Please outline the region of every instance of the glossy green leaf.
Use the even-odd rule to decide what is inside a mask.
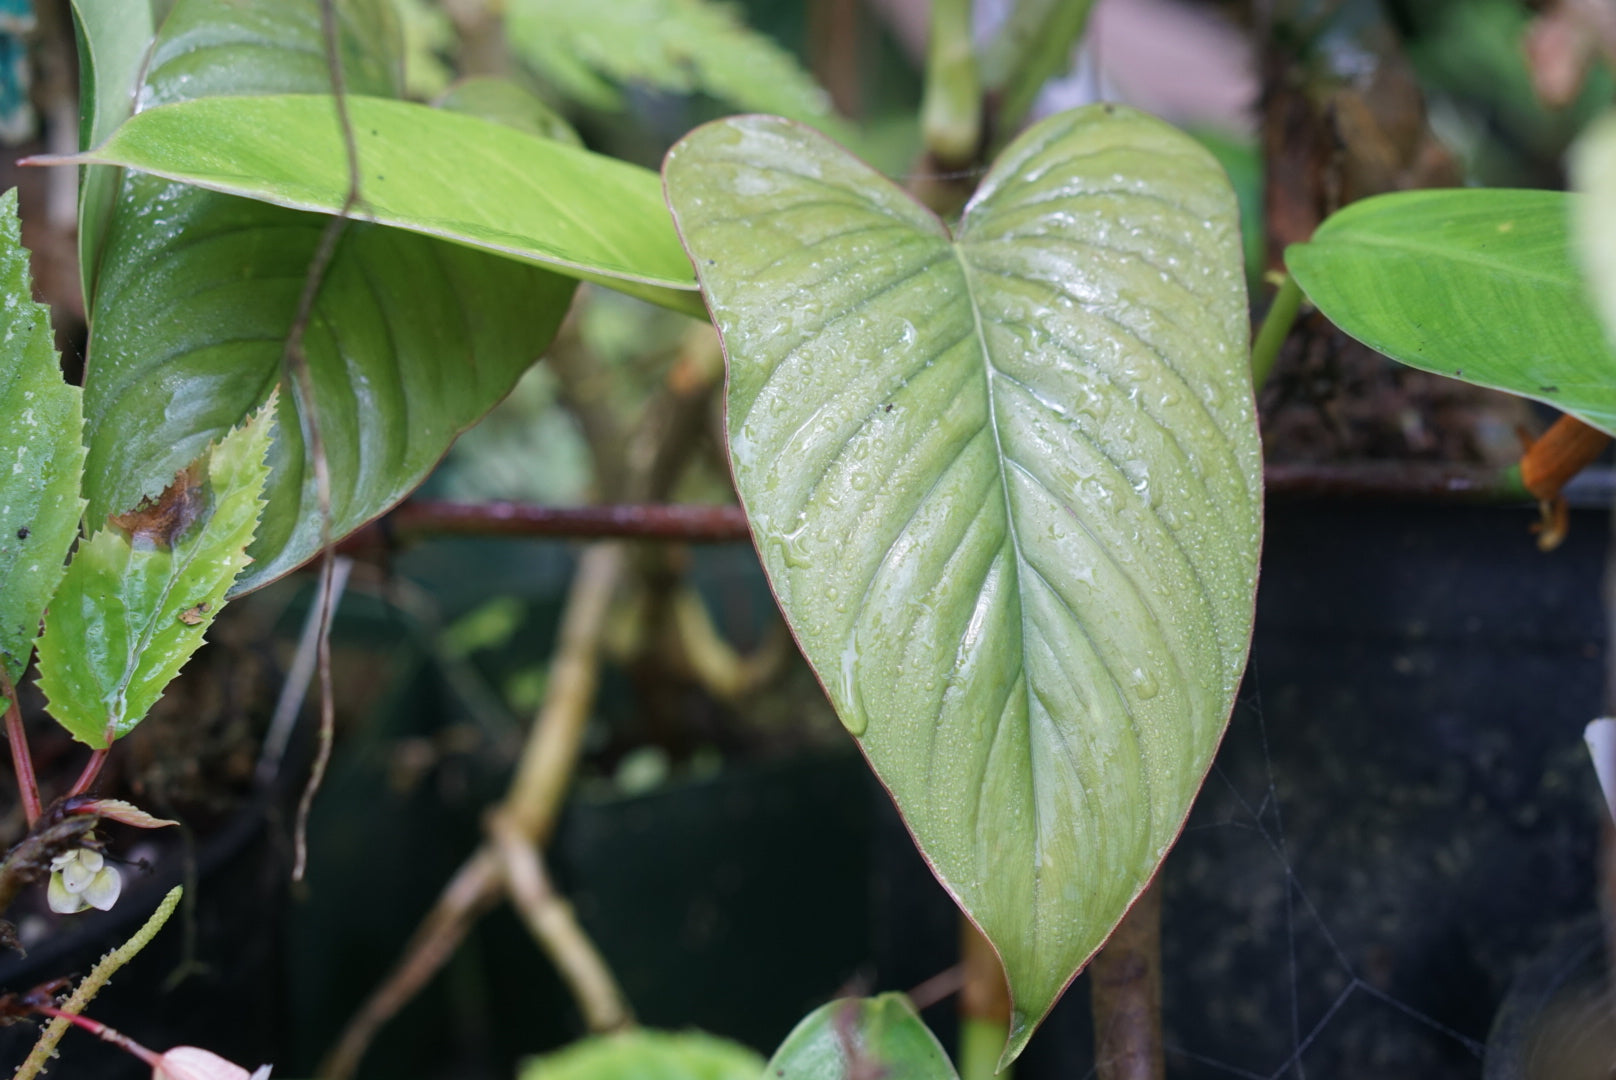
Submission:
[[[751,1049],[731,1041],[695,1031],[676,1033],[640,1029],[584,1039],[559,1051],[526,1061],[519,1074],[521,1080],[759,1080],[764,1064],[763,1059]]]
[[[151,4],[145,0],[71,0],[79,52],[81,119],[79,143],[81,150],[99,144],[133,113],[142,67],[155,34]],[[121,170],[91,165],[82,170],[79,195],[79,251],[81,280],[87,311],[92,295],[103,239],[121,177]]]
[[[262,493],[268,472],[265,457],[271,442],[273,397],[268,405],[177,477],[160,499],[112,519],[77,550],[50,608],[39,644],[39,681],[53,717],[78,740],[102,749],[137,725],[190,656],[198,649],[233,580],[249,560],[246,553],[263,507]]]
[[[0,196],[0,413],[8,419],[0,428],[0,664],[13,686],[22,678],[38,634],[41,615],[62,577],[68,552],[77,536],[83,503],[78,494],[84,458],[81,392],[64,382],[53,343],[48,308],[33,302],[28,251],[22,247],[15,189]]]
[[[1326,219],[1309,242],[1287,248],[1286,266],[1314,304],[1347,334],[1401,362],[1417,368],[1545,402],[1606,431],[1616,432],[1616,359],[1582,281],[1568,234],[1572,196],[1548,191],[1454,189],[1394,193],[1356,202]]]
[[[89,450],[84,486],[90,520],[99,521],[161,491],[174,474],[258,407],[282,378],[282,353],[303,283],[328,218],[130,172],[119,189],[93,302],[84,399]],[[332,535],[340,537],[388,508],[421,481],[454,439],[505,394],[548,344],[570,300],[574,281],[515,261],[426,236],[356,221],[343,234],[314,307],[305,343],[332,480]],[[178,0],[159,36],[140,97],[152,110],[186,99],[199,88],[240,92],[322,90],[326,82],[317,0]],[[265,511],[240,590],[256,587],[308,560],[317,550],[322,526],[314,475],[304,443],[301,402],[283,394]],[[387,5],[353,0],[340,4],[347,85],[356,94],[394,94],[395,28]]]
[[[861,1080],[877,1076],[885,1080],[956,1080],[957,1074],[945,1051],[917,1014],[906,995],[891,993],[868,999],[843,999],[831,1002],[810,1013],[785,1039],[763,1073],[765,1080]]]
[[[352,96],[347,100],[363,170],[363,216],[368,220],[455,242],[600,283],[691,314],[703,314],[691,270],[668,219],[657,175],[649,170],[467,114],[377,97]],[[331,99],[323,94],[206,98],[143,111],[82,160],[127,166],[208,189],[298,209],[335,213],[341,208],[348,190],[347,160]]]
[[[826,94],[792,56],[765,35],[749,29],[739,18],[735,7],[710,0],[507,0],[506,35],[516,54],[565,95],[598,108],[622,108],[621,86],[642,85],[679,94],[700,92],[743,109],[779,114],[817,125],[836,121]]]
[[[1582,197],[1573,200],[1574,233],[1577,238],[1577,251],[1594,304],[1603,317],[1607,341],[1616,343],[1616,114],[1611,114],[1589,128],[1574,148],[1570,159],[1572,181]]]
[[[1227,720],[1249,644],[1260,522],[1260,459],[1247,357],[1248,327],[1235,199],[1212,156],[1186,136],[1136,111],[1098,106],[1054,116],[1024,133],[989,171],[954,235],[906,194],[823,138],[780,119],[742,118],[701,127],[672,150],[664,169],[669,200],[728,350],[728,435],[735,479],[778,601],[834,705],[884,782],[937,875],[999,950],[1014,992],[1013,1053],[1144,887],[1179,830]]]

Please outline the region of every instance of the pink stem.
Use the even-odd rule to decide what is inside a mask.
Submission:
[[[4,671],[0,669],[0,692],[6,699],[5,728],[21,800],[28,826],[32,826],[41,815],[41,802],[37,780],[27,742],[15,689]]]
[[[84,794],[96,781],[108,756],[108,749],[103,749],[94,750],[82,773],[69,792],[68,798]]]
[[[35,1003],[31,1006],[37,1012],[56,1019],[64,1020],[101,1039],[119,1047],[139,1058],[148,1065],[156,1068],[162,1056],[117,1031],[88,1017],[62,1010],[52,1006]]]

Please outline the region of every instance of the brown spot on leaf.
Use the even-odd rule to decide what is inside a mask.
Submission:
[[[135,508],[122,514],[109,515],[109,522],[125,532],[133,544],[169,549],[203,514],[208,503],[203,483],[203,465],[198,462],[177,473],[173,481],[155,500],[145,499]]]
[[[203,622],[206,614],[210,609],[211,605],[207,602],[201,602],[177,615],[180,621],[189,626],[195,626]]]

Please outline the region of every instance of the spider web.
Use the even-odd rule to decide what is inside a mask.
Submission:
[[[1282,915],[1273,935],[1282,939],[1283,971],[1260,980],[1268,1009],[1246,1015],[1269,1031],[1268,1062],[1256,1066],[1205,1053],[1169,1034],[1167,1048],[1176,1075],[1234,1076],[1250,1080],[1302,1080],[1309,1075],[1310,1052],[1318,1048],[1332,1063],[1312,1070],[1314,1076],[1362,1075],[1327,1038],[1343,1019],[1353,1029],[1344,1041],[1358,1043],[1366,1030],[1383,1046],[1391,1042],[1394,1057],[1439,1058],[1463,1066],[1457,1074],[1478,1073],[1484,1042],[1386,988],[1388,972],[1373,972],[1374,962],[1353,958],[1351,942],[1340,941],[1293,859],[1285,831],[1284,806],[1259,693],[1247,696],[1235,721],[1247,730],[1232,732],[1230,751],[1215,764],[1208,780],[1208,797],[1185,832],[1184,844],[1192,849],[1202,833],[1239,834],[1254,848],[1257,862],[1266,854]],[[1251,893],[1253,908],[1274,905],[1274,891],[1258,888]],[[1253,798],[1250,771],[1252,749],[1259,751],[1258,797]],[[1379,1009],[1380,1014],[1349,1018],[1349,1007],[1358,1002]],[[1285,1034],[1285,1047],[1274,1048],[1273,1027],[1277,1023]],[[1236,991],[1236,1001],[1250,1005],[1253,995]],[[1273,988],[1279,989],[1278,1015],[1273,1014]],[[1218,847],[1229,849],[1226,834]]]

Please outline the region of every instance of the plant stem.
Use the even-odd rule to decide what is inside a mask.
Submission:
[[[1264,386],[1274,367],[1282,347],[1296,319],[1304,295],[1292,276],[1286,275],[1273,299],[1252,347],[1251,370],[1254,387],[1259,390]]]
[[[932,0],[925,93],[921,114],[924,143],[936,165],[945,169],[961,168],[975,162],[982,144],[982,98],[972,33],[971,0]]]
[[[1091,1005],[1095,1034],[1096,1074],[1100,1080],[1163,1080],[1165,1074],[1161,1022],[1161,909],[1159,884],[1154,881],[1136,901],[1090,965]]]
[[[491,908],[499,898],[500,865],[493,851],[485,845],[462,865],[404,947],[400,961],[349,1020],[336,1044],[319,1064],[315,1076],[336,1080],[351,1077],[382,1027],[411,1001],[452,956],[477,918]]]
[[[392,512],[380,527],[372,525],[350,537],[343,547],[364,547],[388,533],[403,538],[458,535],[601,539],[624,538],[702,543],[747,541],[751,536],[743,509],[736,505],[627,504],[560,507],[503,502],[468,504],[413,499]]]
[[[621,542],[598,543],[585,552],[570,588],[546,697],[534,722],[506,798],[488,819],[536,848],[549,839],[574,768],[593,701],[612,596],[626,572],[628,557]],[[450,958],[476,919],[512,888],[504,874],[496,837],[492,836],[464,863],[405,947],[399,963],[350,1020],[332,1051],[321,1064],[317,1075],[337,1080],[352,1076],[376,1034]],[[704,326],[669,374],[662,396],[648,406],[626,458],[625,495],[638,499],[663,499],[677,479],[691,444],[692,421],[704,412],[724,371],[712,329]]]
[[[79,777],[69,791],[69,797],[83,794],[94,784],[103,768],[109,755],[110,747],[98,749],[93,751]]]
[[[31,828],[41,815],[41,802],[37,780],[23,724],[16,690],[5,671],[0,670],[0,696],[5,697],[5,726],[21,804],[24,810],[27,825]]]
[[[33,1006],[34,1011],[53,1019],[53,1024],[58,1022],[68,1026],[74,1026],[135,1056],[149,1066],[156,1067],[160,1060],[160,1055],[110,1027],[90,1018],[51,1006],[38,1004]]]
[[[960,1022],[958,1061],[960,1080],[993,1080],[1008,1039],[1011,1005],[1005,974],[996,951],[976,926],[961,913],[960,918],[961,936],[960,951],[963,974],[959,1006]],[[1000,1077],[1010,1080],[1013,1066],[1006,1066]]]
[[[631,1027],[635,1022],[621,989],[595,944],[577,920],[573,908],[551,888],[536,845],[511,823],[496,817],[490,824],[490,832],[503,864],[504,879],[514,906],[569,987],[591,1033],[600,1034]]]
[[[568,598],[546,696],[501,810],[522,834],[542,842],[552,831],[581,745],[598,682],[602,643],[612,596],[625,571],[626,554],[620,542],[604,542],[591,547],[580,562]]]
[[[318,637],[321,720],[316,758],[298,804],[294,828],[294,881],[302,881],[307,852],[307,822],[313,800],[322,783],[334,740],[334,713],[329,652],[329,638],[335,551],[332,545],[332,511],[330,471],[314,384],[303,342],[320,291],[352,211],[361,200],[361,175],[357,145],[348,111],[335,0],[320,0],[319,7],[324,57],[347,162],[348,188],[340,210],[326,225],[306,272],[295,312],[284,343],[282,369],[292,383],[316,488],[322,558],[320,631]]]
[[[58,1010],[48,1010],[55,1018],[43,1031],[29,1055],[14,1075],[13,1080],[33,1080],[52,1057],[57,1045],[70,1024],[76,1023],[88,1030],[98,1028],[118,1037],[110,1040],[154,1066],[158,1056],[94,1021],[78,1016],[113,975],[136,956],[159,932],[179,903],[183,890],[177,886],[170,890],[146,922],[128,941],[102,958],[80,983],[67,1003]]]

